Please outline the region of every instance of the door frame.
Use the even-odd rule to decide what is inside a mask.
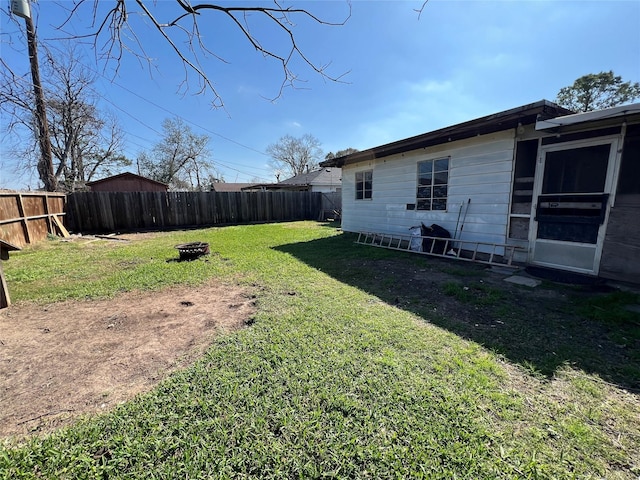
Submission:
[[[610,209],[614,202],[621,156],[621,148],[624,136],[624,128],[621,134],[613,135],[542,145],[542,137],[539,141],[539,144],[534,181],[530,228],[529,233],[529,247],[528,263],[580,273],[597,276],[599,272],[600,264]],[[546,153],[600,145],[610,144],[610,149],[603,193],[609,193],[609,200],[606,205],[604,219],[598,230],[598,234],[595,249],[593,269],[587,270],[581,268],[563,265],[551,264],[534,260],[538,228],[536,217],[537,206],[539,197],[542,193],[542,187],[546,162]],[[549,243],[574,243],[578,245],[593,245],[575,242],[565,242],[553,240],[543,240]]]

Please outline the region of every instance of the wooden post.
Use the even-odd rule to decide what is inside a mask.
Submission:
[[[2,263],[0,260],[0,309],[6,308],[11,304],[10,300],[9,293],[4,274],[2,267]]]
[[[50,191],[56,191],[58,185],[54,172],[49,132],[46,114],[44,95],[40,79],[35,28],[32,20],[29,16],[25,18],[29,56],[36,106],[36,118],[38,130],[38,139],[40,147],[41,158],[38,164],[38,171],[41,179],[44,184],[45,190]]]
[[[23,230],[24,232],[26,243],[31,243],[28,221],[25,211],[24,206],[22,194],[18,194],[18,208],[19,214],[22,219]]]
[[[48,216],[46,217],[48,233],[52,235],[55,235],[56,233],[52,219],[49,214],[49,210],[48,199],[49,199],[48,194],[45,194],[42,198],[44,202],[43,207],[44,205],[44,214]]]
[[[2,260],[9,260],[9,251],[21,250],[20,248],[7,242],[0,240],[0,309],[3,309],[7,307],[11,304],[10,299],[8,288],[2,267]]]

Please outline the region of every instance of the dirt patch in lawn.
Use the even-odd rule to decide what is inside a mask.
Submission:
[[[80,415],[104,411],[151,388],[175,369],[188,365],[208,347],[215,336],[241,328],[254,313],[254,297],[238,287],[215,284],[199,287],[178,287],[156,292],[129,292],[108,300],[88,301],[69,301],[42,306],[30,304],[14,305],[0,313],[0,437],[29,435],[50,431],[70,423]]]

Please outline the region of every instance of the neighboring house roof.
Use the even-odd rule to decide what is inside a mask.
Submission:
[[[212,184],[212,190],[216,192],[241,192],[243,189],[251,187],[255,185],[254,183],[235,183],[217,182]]]
[[[619,118],[633,116],[637,117],[640,116],[640,103],[625,105],[594,111],[585,112],[567,115],[549,119],[539,119],[536,123],[536,130],[551,130],[562,127],[569,127],[586,123],[607,123]]]
[[[244,191],[251,190],[296,190],[301,187],[326,186],[341,186],[341,168],[331,167],[324,167],[314,171],[297,175],[277,183],[254,184],[249,187],[242,188]]]
[[[166,187],[168,187],[168,185],[164,183],[160,182],[129,172],[125,172],[120,174],[115,175],[98,180],[85,183],[88,186],[90,186],[121,179],[135,179],[152,183]]]
[[[409,151],[496,132],[517,127],[521,125],[534,123],[538,120],[573,114],[574,112],[549,101],[543,100],[536,102],[437,130],[358,152],[319,163],[324,167],[337,167],[388,156]]]
[[[277,184],[278,186],[285,185],[298,185],[296,186],[305,185],[336,185],[341,183],[341,168],[333,167],[324,167],[317,170],[297,175],[288,179],[282,181]]]
[[[250,184],[247,186],[242,188],[243,193],[244,192],[257,192],[274,189],[273,188],[278,184],[272,183],[267,183],[263,184]]]

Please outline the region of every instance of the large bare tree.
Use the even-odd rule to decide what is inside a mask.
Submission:
[[[97,103],[98,97],[94,90],[95,75],[81,63],[81,57],[72,45],[64,50],[46,51],[42,68],[42,86],[46,102],[48,133],[50,139],[55,183],[59,190],[70,191],[84,188],[84,184],[100,173],[109,173],[131,163],[123,156],[123,134],[114,116],[101,111]],[[0,108],[9,120],[4,126],[9,133],[27,130],[35,143],[15,155],[23,159],[25,169],[39,165],[40,154],[35,147],[39,141],[41,133],[35,120],[36,114],[32,88],[28,77],[14,74],[10,69],[0,69]],[[41,181],[43,175],[39,170]]]
[[[279,176],[284,175],[293,176],[308,172],[316,169],[323,154],[320,141],[314,136],[310,134],[306,134],[298,138],[288,135],[281,137],[278,142],[268,146],[266,151],[271,158],[270,164],[273,169],[278,180],[282,180]]]
[[[209,190],[211,181],[210,177],[215,171],[209,159],[210,153],[208,146],[210,138],[206,135],[195,134],[187,124],[177,117],[176,119],[165,119],[162,124],[163,132],[161,140],[148,152],[141,153],[138,158],[138,165],[140,173],[155,180],[168,184],[172,190]]]
[[[55,9],[62,9],[65,19],[56,27],[60,34],[39,43],[46,46],[60,39],[92,43],[96,60],[106,69],[112,65],[113,76],[117,75],[124,55],[132,55],[152,67],[157,62],[146,52],[159,41],[169,45],[177,61],[185,70],[181,85],[183,93],[195,86],[196,93],[212,95],[214,107],[225,107],[222,98],[215,86],[214,79],[205,67],[205,60],[212,57],[227,62],[218,52],[229,41],[227,36],[215,34],[227,26],[239,34],[233,41],[244,41],[249,48],[281,65],[282,78],[273,98],[278,98],[286,87],[295,87],[301,80],[300,71],[307,69],[331,81],[340,81],[346,72],[334,74],[329,71],[329,64],[317,61],[306,54],[297,37],[297,32],[313,25],[328,26],[343,26],[351,14],[350,0],[345,0],[345,10],[335,19],[323,18],[309,9],[286,6],[278,1],[262,5],[257,0],[254,5],[232,2],[215,3],[187,0],[162,1],[146,0],[77,0],[73,2],[57,1],[34,3],[32,10],[43,16]],[[0,58],[2,88],[8,89],[7,97],[17,98],[12,88],[13,79],[25,80],[24,75]],[[52,170],[58,172],[58,167],[40,171],[40,178],[46,186],[51,184]],[[24,96],[25,108],[32,109],[33,95]],[[2,43],[16,45],[21,42],[13,42],[10,35],[3,38]],[[146,28],[157,34],[157,38],[143,33]],[[2,109],[4,114],[11,116],[11,107]],[[37,140],[43,141],[44,132],[41,128]],[[212,24],[213,18],[220,18],[222,23]],[[20,122],[13,119],[9,123],[15,125]],[[322,4],[318,2],[313,8]]]

